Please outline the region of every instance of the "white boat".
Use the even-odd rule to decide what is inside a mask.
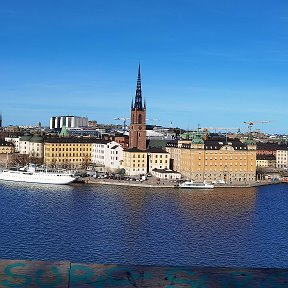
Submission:
[[[180,184],[179,185],[180,188],[184,188],[197,189],[211,189],[215,187],[213,186],[215,185],[204,182],[196,182],[190,181],[186,181]]]
[[[5,169],[0,172],[0,180],[19,182],[35,183],[44,184],[60,184],[62,185],[72,183],[78,178],[73,171],[59,170],[54,170],[40,169],[36,169],[36,165],[31,164],[26,167],[19,169],[20,170]]]

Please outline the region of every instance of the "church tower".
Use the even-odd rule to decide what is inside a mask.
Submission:
[[[146,150],[146,104],[144,101],[144,106],[142,101],[141,78],[140,69],[140,65],[139,63],[138,72],[137,85],[136,92],[135,101],[132,100],[131,107],[131,118],[129,140],[129,148],[136,148],[140,150]]]

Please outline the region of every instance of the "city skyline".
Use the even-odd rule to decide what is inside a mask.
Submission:
[[[138,63],[141,62],[141,70],[143,97],[147,103],[147,118],[161,120],[155,124],[166,126],[172,125],[187,129],[196,129],[198,124],[203,127],[238,127],[247,132],[245,121],[270,120],[269,124],[254,126],[269,133],[288,133],[286,126],[287,86],[287,47],[288,3],[281,1],[274,3],[267,1],[218,1],[176,1],[147,1],[140,3],[129,1],[110,1],[98,3],[91,1],[50,1],[44,4],[34,0],[22,2],[17,0],[9,3],[2,3],[0,22],[1,51],[0,83],[1,110],[3,117],[3,125],[33,125],[39,121],[47,127],[52,115],[73,115],[86,116],[101,123],[118,123],[114,118],[129,117],[131,100],[135,95]]]

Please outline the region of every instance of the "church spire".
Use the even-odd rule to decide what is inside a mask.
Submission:
[[[134,107],[134,109],[141,110],[143,110],[142,97],[141,80],[140,64],[139,63],[138,72],[137,84],[136,93]]]

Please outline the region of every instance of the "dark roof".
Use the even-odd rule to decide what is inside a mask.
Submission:
[[[121,145],[113,145],[115,146],[111,147],[111,149],[115,149]]]
[[[181,174],[179,172],[171,170],[163,169],[154,168],[152,171],[158,172],[161,173],[168,173],[173,174],[171,173]]]
[[[276,156],[274,155],[264,155],[260,154],[258,155],[257,153],[256,158],[256,160],[265,160],[276,161]]]
[[[168,141],[170,143],[171,140],[158,140],[150,139],[152,140],[147,140],[147,147],[150,148],[163,148],[161,149],[165,148],[165,147]]]
[[[99,139],[93,138],[87,138],[65,137],[57,137],[53,138],[47,138],[45,141],[45,143],[89,143],[94,144],[92,143],[99,144],[106,144],[110,142],[112,142],[111,141]]]
[[[257,150],[267,150],[271,151],[282,150],[287,150],[287,145],[275,143],[269,143],[269,142],[267,143],[257,142]]]
[[[12,142],[8,142],[0,139],[0,146],[9,146],[14,147],[14,144]]]
[[[124,151],[129,152],[140,152],[147,153],[147,150],[142,150],[135,148],[130,148]]]
[[[222,147],[227,145],[232,147],[237,150],[240,149],[245,150],[247,149],[247,145],[238,140],[230,140],[230,138],[227,142],[223,140],[224,141],[206,140],[205,139],[204,146],[205,150],[218,150]]]
[[[168,154],[168,152],[160,148],[156,148],[152,147],[154,148],[149,148],[147,151],[147,152],[152,153],[163,153]]]

